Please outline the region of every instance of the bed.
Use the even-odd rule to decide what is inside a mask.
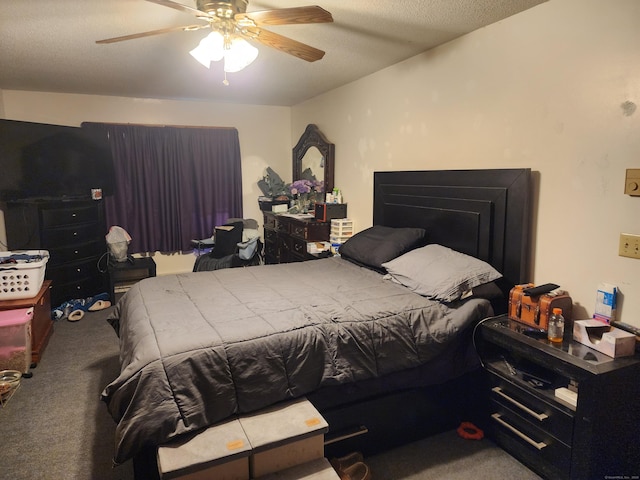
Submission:
[[[259,266],[156,277],[139,282],[120,300],[109,319],[120,339],[121,374],[105,388],[102,397],[116,423],[116,464],[133,457],[142,458],[162,443],[195,432],[234,415],[254,411],[288,399],[306,396],[329,421],[328,447],[336,451],[355,448],[370,452],[450,427],[464,413],[459,401],[477,377],[478,363],[472,344],[472,328],[482,319],[504,310],[509,286],[526,281],[530,185],[530,169],[375,172],[373,227],[343,245],[343,256],[298,263]],[[434,285],[420,273],[436,266],[407,272],[417,265],[412,255],[426,255],[442,269],[442,252],[451,252],[475,273],[475,285],[450,286]]]

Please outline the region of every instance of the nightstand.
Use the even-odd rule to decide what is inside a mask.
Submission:
[[[524,334],[525,327],[503,316],[483,320],[476,330],[475,341],[487,375],[487,382],[484,398],[487,402],[486,426],[487,435],[506,451],[543,477],[554,479],[638,478],[640,474],[640,446],[638,442],[640,421],[640,356],[612,358],[572,340],[570,331],[562,343],[554,344],[543,338],[530,337]],[[576,406],[555,396],[555,388],[568,387],[578,389]]]
[[[141,258],[130,258],[130,260],[123,262],[110,263],[108,266],[110,293],[112,302],[116,302],[116,293],[122,293],[134,284],[143,279],[156,276],[156,265],[152,257],[143,257]]]

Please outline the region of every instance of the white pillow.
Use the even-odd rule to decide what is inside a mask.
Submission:
[[[465,293],[475,287],[498,279],[503,276],[490,265],[481,260],[437,244],[431,244],[408,252],[382,265],[391,276],[393,280],[422,295],[445,302],[451,302],[459,299]]]

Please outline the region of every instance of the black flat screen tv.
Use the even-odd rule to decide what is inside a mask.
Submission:
[[[112,195],[115,187],[113,162],[107,138],[99,138],[82,128],[11,120],[0,120],[0,199],[4,201],[30,199],[75,199],[91,197],[91,189],[102,189],[102,195]]]

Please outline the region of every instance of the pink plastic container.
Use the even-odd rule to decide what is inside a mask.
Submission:
[[[28,374],[31,363],[31,322],[33,315],[33,308],[26,309],[16,309],[0,311],[0,370],[15,370]]]

